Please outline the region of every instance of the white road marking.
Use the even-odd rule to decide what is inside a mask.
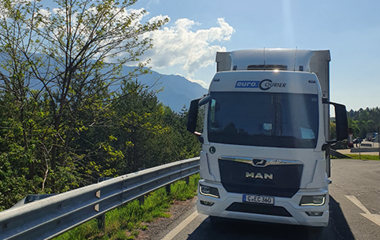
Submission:
[[[354,196],[345,195],[346,199],[347,198],[357,206],[364,212],[367,214],[371,214],[367,208]]]
[[[191,222],[200,214],[196,211],[193,213],[182,222],[175,228],[170,232],[163,238],[160,240],[170,240],[172,239],[180,232]]]
[[[365,213],[360,213],[360,214],[376,224],[380,226],[380,215],[375,214],[371,214],[367,208],[354,196],[345,195],[346,199],[347,198],[357,206]]]

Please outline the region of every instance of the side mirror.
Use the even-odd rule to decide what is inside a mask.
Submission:
[[[211,95],[208,95],[206,96],[199,101],[198,105],[201,106],[207,104],[209,101],[210,103],[211,97]]]
[[[336,103],[331,103],[335,108],[336,129],[336,140],[338,141],[349,138],[348,137],[348,125],[346,108],[344,105]]]
[[[325,141],[329,144],[331,144],[345,139],[348,138],[348,125],[346,108],[344,105],[332,102],[324,101],[322,102],[325,104],[330,104],[334,106],[335,110],[336,131],[336,139]]]
[[[187,130],[192,133],[198,136],[202,135],[201,134],[201,133],[194,131],[196,130],[196,126],[198,113],[198,109],[199,101],[201,99],[196,99],[191,101],[190,107],[188,115]]]

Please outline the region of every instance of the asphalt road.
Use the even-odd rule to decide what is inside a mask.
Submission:
[[[207,240],[211,239],[226,240],[237,239],[241,240],[250,239],[261,239],[266,240],[279,239],[290,240],[301,239],[312,240],[340,239],[349,240],[353,239],[362,240],[376,240],[380,239],[380,161],[346,160],[332,160],[332,183],[330,186],[330,217],[329,226],[320,231],[310,228],[299,226],[284,225],[232,220],[222,220],[215,223],[210,221],[207,216],[196,213],[195,206],[176,222],[173,222],[168,229],[162,229],[161,233],[153,237],[153,239],[178,240],[188,239],[191,240]]]

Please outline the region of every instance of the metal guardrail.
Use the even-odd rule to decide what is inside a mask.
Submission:
[[[157,189],[184,178],[199,172],[199,157],[167,164],[128,174],[67,192],[63,193],[15,208],[10,209],[0,212],[0,239],[15,239],[19,240],[28,239],[49,239],[59,235],[93,218],[100,217],[108,211]]]

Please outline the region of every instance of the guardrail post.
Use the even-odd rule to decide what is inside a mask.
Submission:
[[[189,178],[191,177],[187,176],[185,179],[187,185],[189,185]]]
[[[138,198],[140,205],[143,205],[145,200],[145,195],[143,195],[139,197]]]
[[[165,188],[168,196],[170,194],[171,190],[171,184],[166,185]]]
[[[97,219],[97,223],[98,229],[104,231],[105,229],[105,214],[106,213],[102,214],[95,219]]]

